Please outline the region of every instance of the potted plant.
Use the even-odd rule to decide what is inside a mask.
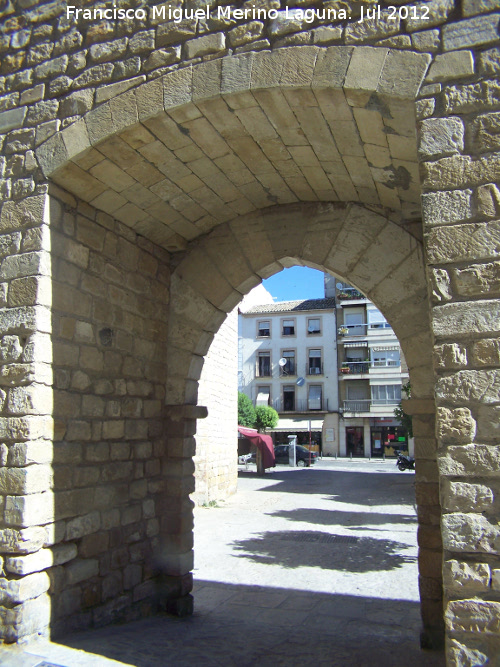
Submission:
[[[344,362],[340,370],[341,374],[349,374],[350,372],[350,368],[347,363],[348,362]]]
[[[344,326],[340,326],[338,330],[338,335],[340,336],[347,335],[349,332],[348,328]]]

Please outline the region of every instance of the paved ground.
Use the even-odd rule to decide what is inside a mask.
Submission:
[[[195,615],[187,619],[159,616],[120,626],[109,627],[68,637],[60,644],[38,642],[22,652],[0,656],[0,665],[7,667],[84,667],[128,664],[137,667],[281,667],[333,667],[351,665],[358,667],[444,666],[443,654],[420,651],[418,641],[420,626],[417,583],[414,473],[399,473],[392,462],[322,460],[314,468],[292,470],[282,466],[260,478],[254,474],[255,467],[241,468],[238,495],[219,505],[195,510]]]

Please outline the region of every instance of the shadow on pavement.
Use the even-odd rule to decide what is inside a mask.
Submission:
[[[419,605],[413,602],[308,592],[266,587],[225,584],[198,580],[195,584],[195,615],[182,620],[164,615],[136,621],[122,626],[112,626],[67,637],[63,642],[67,646],[87,651],[140,667],[336,667],[351,665],[364,667],[444,667],[443,653],[421,651],[418,640],[420,628]]]
[[[359,512],[328,510],[305,508],[290,510],[281,510],[269,513],[268,516],[283,518],[291,521],[306,522],[313,525],[338,526],[342,526],[353,529],[358,529],[369,530],[368,526],[372,525],[403,524],[407,524],[415,530],[417,519],[415,516],[410,516],[399,514],[390,514],[375,512]]]
[[[257,563],[278,565],[285,568],[316,567],[343,572],[366,572],[396,569],[409,562],[416,562],[416,557],[401,553],[409,549],[408,545],[385,539],[374,539],[370,537],[362,537],[333,535],[317,531],[270,531],[261,533],[259,537],[233,542],[232,546],[237,551],[246,552],[236,555]],[[309,548],[303,549],[306,543]]]
[[[365,505],[395,505],[408,503],[408,487],[414,487],[415,477],[414,473],[407,474],[400,472],[355,471],[351,472],[310,468],[300,469],[290,469],[285,466],[278,466],[267,471],[263,478],[267,482],[271,481],[276,483],[271,485],[267,484],[260,490],[267,492],[311,494],[323,494],[338,502]],[[238,476],[256,478],[256,472],[239,471]],[[380,494],[381,479],[383,479],[385,490],[384,495]]]

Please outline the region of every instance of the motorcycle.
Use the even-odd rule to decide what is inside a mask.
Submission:
[[[400,453],[398,456],[396,463],[397,466],[400,471],[411,470],[415,470],[415,459],[409,456],[404,455]]]

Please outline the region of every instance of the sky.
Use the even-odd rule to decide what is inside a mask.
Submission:
[[[323,280],[324,274],[317,270],[305,267],[300,267],[296,266],[284,270],[263,281],[263,285],[277,302],[295,300],[324,297],[324,285]]]

